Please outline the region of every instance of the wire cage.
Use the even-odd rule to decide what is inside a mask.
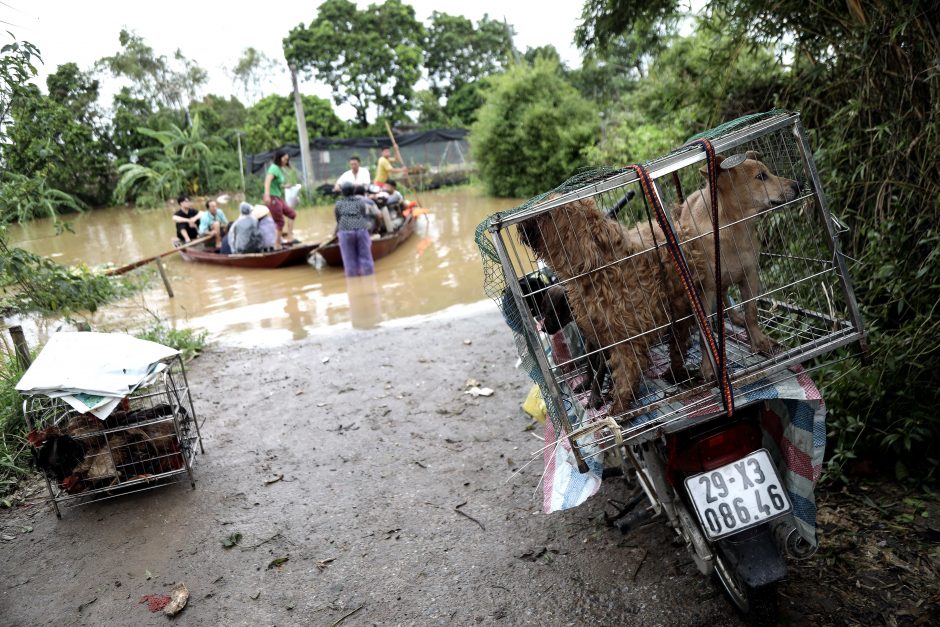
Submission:
[[[838,237],[845,229],[829,211],[799,114],[777,111],[733,123],[709,133],[712,157],[699,145],[686,145],[642,168],[604,169],[583,172],[557,188],[513,210],[494,215],[478,227],[477,240],[484,255],[487,290],[502,309],[530,375],[540,385],[552,420],[567,436],[583,472],[583,442],[591,441],[593,454],[624,442],[638,443],[695,422],[722,416],[726,408],[716,385],[724,359],[732,392],[737,397],[774,376],[798,376],[798,365],[851,343],[865,343],[865,334]],[[720,247],[715,247],[711,189],[716,190]],[[719,320],[724,330],[724,352],[708,350],[720,333]],[[669,254],[670,231],[674,233],[676,254]],[[695,297],[702,303],[702,316],[696,316]],[[657,222],[657,203],[665,223]],[[716,274],[716,256],[720,258],[720,274]]]
[[[195,414],[184,365],[180,355],[163,361],[166,366],[153,382],[139,388],[124,398],[105,421],[87,413],[80,413],[61,399],[41,395],[27,396],[23,402],[24,414],[29,427],[35,462],[44,472],[50,498],[57,516],[61,518],[59,503],[70,501],[75,505],[154,488],[187,477],[194,489],[193,463],[197,452],[204,453],[198,421]]]

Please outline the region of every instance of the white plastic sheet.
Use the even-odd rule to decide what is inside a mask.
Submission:
[[[120,399],[149,382],[166,367],[161,360],[178,355],[177,350],[160,344],[117,333],[59,332],[52,336],[31,366],[17,384],[16,389],[24,395],[42,394],[62,399],[78,411],[91,413],[104,420],[117,405]]]

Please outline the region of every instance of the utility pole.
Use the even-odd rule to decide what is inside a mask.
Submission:
[[[240,139],[245,133],[242,131],[236,131],[236,135],[238,151],[238,155],[240,170],[242,189],[243,194],[246,193],[245,170],[244,161],[241,142]]]
[[[302,166],[304,178],[303,184],[307,194],[312,194],[314,190],[314,176],[310,148],[301,96],[298,87],[297,73],[296,66],[292,64],[289,66],[293,89],[295,111],[298,129]]]

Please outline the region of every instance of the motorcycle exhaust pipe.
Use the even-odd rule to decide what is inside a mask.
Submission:
[[[789,517],[785,517],[783,521],[778,522],[774,524],[773,532],[773,536],[779,550],[784,553],[790,558],[796,560],[805,560],[810,558],[816,553],[818,546],[814,546],[803,538],[799,533],[794,524],[790,521]]]

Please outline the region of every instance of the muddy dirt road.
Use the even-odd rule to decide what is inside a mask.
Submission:
[[[684,549],[673,545],[665,527],[655,524],[626,537],[604,525],[601,514],[605,499],[622,495],[613,480],[583,507],[547,516],[540,512],[540,460],[510,478],[541,445],[518,406],[529,388],[524,374],[517,370],[509,333],[495,310],[482,315],[317,338],[270,350],[208,351],[189,365],[197,414],[203,416],[206,455],[197,457],[195,491],[187,483],[66,510],[58,521],[45,504],[4,515],[4,527],[16,538],[0,543],[3,583],[0,593],[0,624],[163,625],[169,620],[138,602],[144,594],[168,594],[174,583],[185,582],[191,593],[190,604],[175,621],[182,625],[302,625],[479,624],[735,625],[737,619],[711,582],[698,575]],[[475,398],[463,393],[469,377],[495,390],[494,396]],[[241,533],[239,546],[223,548],[222,538]]]

